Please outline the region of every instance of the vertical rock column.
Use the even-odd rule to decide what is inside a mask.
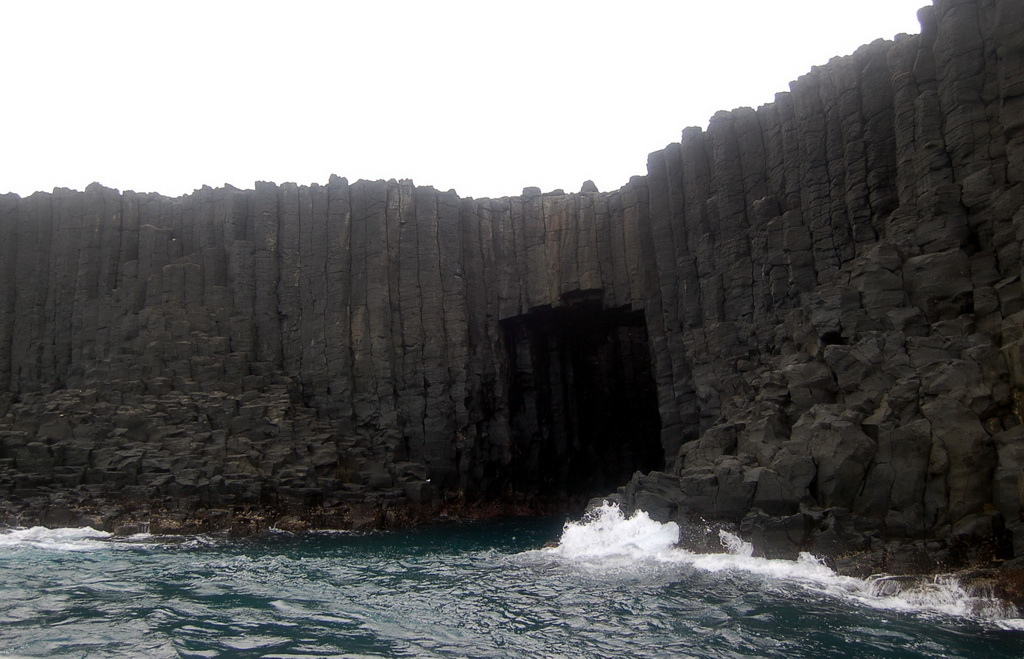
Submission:
[[[254,246],[253,263],[253,321],[255,333],[255,359],[266,369],[280,368],[283,361],[280,318],[280,304],[278,292],[279,270],[279,210],[277,185],[258,181],[255,186],[252,241]]]
[[[451,396],[449,385],[447,326],[449,319],[445,317],[445,286],[440,243],[440,222],[452,222],[447,207],[433,188],[417,188],[415,197],[419,272],[423,337],[422,368],[422,382],[425,404],[422,420],[422,448],[412,453],[416,461],[426,464],[432,471],[437,470],[443,484],[451,484],[454,453]],[[446,227],[445,235],[450,236],[453,229]]]
[[[11,193],[0,196],[0,281],[5,282],[0,288],[0,415],[6,410],[10,402],[8,394],[11,390],[13,365],[12,350],[14,339],[14,327],[17,310],[16,268],[17,262],[16,257],[19,239],[18,204],[19,198]]]
[[[333,175],[327,184],[326,259],[326,297],[324,303],[325,352],[330,403],[326,411],[329,417],[339,419],[343,428],[350,425],[354,414],[352,401],[351,304],[352,295],[351,284],[352,215],[348,180]]]
[[[993,28],[997,45],[996,71],[999,97],[998,114],[1006,142],[1006,152],[1008,164],[1007,172],[1008,180],[1015,183],[1024,181],[1024,35],[1019,28],[1024,22],[1024,5],[1006,0],[997,4]]]

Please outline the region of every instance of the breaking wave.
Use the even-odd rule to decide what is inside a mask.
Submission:
[[[89,527],[75,528],[63,528],[53,529],[37,526],[29,528],[8,530],[0,533],[0,548],[9,548],[28,547],[39,549],[58,551],[92,551],[109,545],[108,541],[112,534]]]
[[[721,551],[698,555],[678,548],[679,525],[657,523],[643,513],[627,518],[608,505],[581,522],[562,525],[562,519],[524,519],[379,533],[272,533],[241,539],[202,536],[114,535],[92,529],[18,529],[0,532],[0,654],[15,656],[374,656],[445,656],[514,657],[561,656],[705,657],[940,656],[1020,657],[1021,620],[993,599],[978,598],[945,577],[930,582],[894,577],[860,580],[839,576],[808,554],[795,561],[759,559],[756,549],[735,534],[720,532]],[[537,549],[546,541],[561,538],[556,547]]]
[[[606,502],[577,522],[566,522],[558,545],[527,553],[537,558],[544,557],[592,570],[639,571],[654,565],[681,565],[707,572],[731,572],[759,576],[799,586],[812,591],[873,608],[930,615],[938,614],[970,618],[1008,629],[1024,629],[1024,621],[1014,606],[997,598],[971,592],[951,574],[925,578],[879,575],[864,579],[839,575],[821,560],[808,553],[801,553],[796,560],[772,559],[754,556],[754,547],[734,534],[720,530],[721,553],[694,553],[677,546],[680,528],[675,522],[661,523],[653,520],[642,510],[627,518],[616,505]]]

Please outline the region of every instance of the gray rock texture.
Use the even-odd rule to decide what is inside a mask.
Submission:
[[[350,523],[365,511],[460,502],[571,502],[625,485],[615,497],[664,519],[701,517],[729,522],[782,553],[806,548],[831,556],[913,539],[944,560],[981,548],[1001,556],[1024,556],[1024,296],[1021,251],[1024,240],[1024,4],[1014,0],[939,0],[920,11],[921,35],[874,42],[801,76],[770,105],[715,114],[707,130],[687,128],[680,141],[650,155],[647,174],[604,194],[588,181],[576,195],[526,188],[518,198],[470,199],[401,181],[330,181],[325,185],[257,183],[254,190],[204,188],[177,199],[102,188],[0,197],[0,484],[8,518],[65,518],[85,506],[152,506],[184,516],[198,510],[261,511]]]

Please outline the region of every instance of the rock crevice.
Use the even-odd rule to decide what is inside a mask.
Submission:
[[[328,510],[356,503],[378,505],[585,495],[634,469],[642,472],[617,496],[670,517],[695,514],[760,529],[786,546],[835,552],[896,538],[990,546],[1002,556],[1024,555],[1022,414],[1024,325],[1021,248],[1024,241],[1024,7],[1010,0],[938,0],[920,12],[922,34],[875,42],[808,72],[763,108],[722,112],[648,159],[648,172],[613,192],[545,193],[531,187],[511,199],[466,199],[407,181],[350,181],[333,176],[326,185],[257,183],[253,190],[203,188],[179,199],[102,188],[0,198],[0,357],[0,494],[14,512],[34,501],[136,500],[181,510],[206,506]],[[632,425],[607,407],[633,410]]]

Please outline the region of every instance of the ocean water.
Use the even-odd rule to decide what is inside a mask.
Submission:
[[[91,529],[21,529],[0,533],[0,655],[63,657],[792,657],[1024,657],[1024,623],[1020,613],[993,600],[971,597],[953,581],[938,579],[914,586],[887,579],[862,580],[838,576],[810,555],[791,562],[753,557],[751,545],[723,532],[721,554],[693,554],[673,547],[679,528],[654,522],[641,513],[628,520],[608,505],[588,520],[570,523],[550,518],[466,524],[388,533],[275,534],[246,540],[141,535],[118,539]]]

